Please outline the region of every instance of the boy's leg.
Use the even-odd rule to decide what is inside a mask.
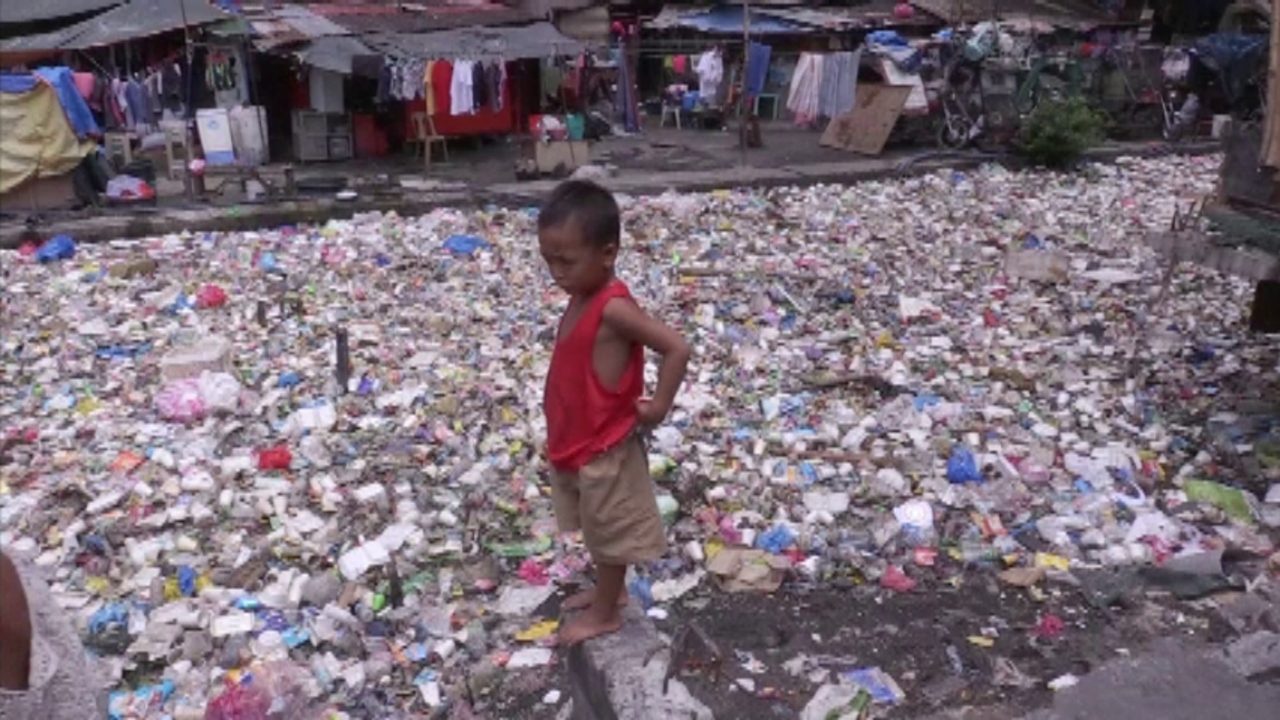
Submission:
[[[0,689],[10,691],[21,691],[27,688],[29,675],[32,634],[30,614],[22,584],[16,569],[9,559],[0,551]]]
[[[562,630],[561,641],[568,644],[618,630],[621,622],[620,606],[625,602],[625,572],[628,564],[653,560],[661,556],[665,548],[665,536],[649,473],[647,456],[639,439],[632,436],[579,471],[581,497],[580,516],[582,520],[584,539],[596,565],[597,583],[589,610]]]
[[[622,618],[619,600],[624,592],[626,565],[598,564],[597,569],[597,583],[593,600],[587,610],[562,629],[560,633],[560,643],[570,646],[591,638],[615,632],[621,627]]]
[[[599,585],[578,592],[570,596],[563,601],[560,606],[562,611],[574,611],[583,609],[589,607],[593,602]],[[618,599],[617,603],[619,607],[625,606],[628,602],[628,597],[627,593],[623,592]]]

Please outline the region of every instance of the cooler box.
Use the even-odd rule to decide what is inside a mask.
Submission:
[[[228,113],[235,157],[241,164],[249,166],[258,166],[269,162],[269,147],[266,136],[267,126],[266,114],[263,107],[237,107]]]
[[[233,165],[236,159],[228,111],[224,109],[202,109],[197,111],[197,126],[206,162],[210,165]]]

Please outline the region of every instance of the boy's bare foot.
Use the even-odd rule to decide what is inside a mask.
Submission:
[[[565,599],[560,606],[562,611],[574,611],[583,609],[589,607],[593,602],[595,595],[595,588],[593,587],[574,594]],[[628,601],[628,593],[622,593],[617,602],[617,607],[624,607]]]
[[[618,631],[622,624],[622,615],[615,607],[606,617],[602,617],[593,611],[585,613],[567,625],[562,626],[559,635],[559,643],[563,646],[572,646],[589,639]]]

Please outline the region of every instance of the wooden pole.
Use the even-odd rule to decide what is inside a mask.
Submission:
[[[747,161],[748,110],[746,97],[747,85],[747,73],[749,57],[750,39],[750,0],[743,0],[743,56],[741,86],[739,101],[739,114],[740,126],[739,130],[740,164],[746,167]]]
[[[182,173],[185,199],[189,202],[193,199],[194,187],[190,166],[193,141],[190,122],[195,116],[195,107],[184,107],[184,113],[191,116],[183,118],[184,152],[184,157],[182,161],[185,166]],[[186,72],[182,76],[187,88],[186,97],[187,103],[193,103],[193,50],[185,7],[186,0],[179,0],[183,23],[184,41],[184,48],[186,59]]]
[[[1264,135],[1260,153],[1259,164],[1266,167],[1280,168],[1280,115],[1276,110],[1276,104],[1280,99],[1280,23],[1280,0],[1272,0],[1272,4],[1269,56],[1269,67],[1266,85],[1266,93],[1264,111]]]

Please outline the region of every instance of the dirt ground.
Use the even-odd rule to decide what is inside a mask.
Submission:
[[[897,681],[906,699],[880,718],[918,718],[965,707],[981,708],[990,720],[1020,717],[1052,702],[1048,682],[1066,674],[1082,675],[1116,656],[1138,652],[1153,639],[1174,635],[1196,643],[1220,642],[1229,632],[1215,614],[1216,600],[1182,601],[1169,595],[1147,594],[1108,608],[1095,607],[1077,587],[1050,584],[1039,601],[1022,589],[999,586],[990,568],[940,568],[939,581],[922,583],[913,593],[901,594],[877,587],[814,588],[787,586],[773,594],[729,594],[705,585],[670,606],[670,616],[656,625],[668,638],[687,623],[697,625],[715,642],[724,658],[718,673],[693,661],[677,676],[719,719],[756,720],[797,718],[816,690],[823,670],[830,681],[850,669],[879,667]],[[568,696],[568,684],[559,665],[547,669],[506,674],[471,717],[540,720],[555,718]],[[1057,635],[1036,632],[1048,616],[1059,618],[1064,626]],[[799,677],[783,666],[803,655],[810,660]],[[541,702],[550,689],[561,689],[564,698],[555,706]],[[746,679],[754,683],[754,692],[745,691],[737,682]]]

